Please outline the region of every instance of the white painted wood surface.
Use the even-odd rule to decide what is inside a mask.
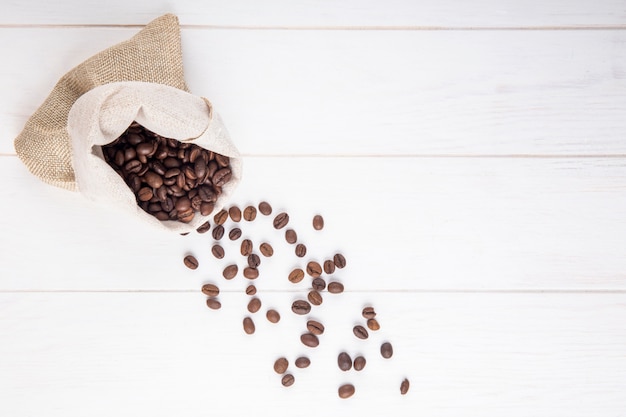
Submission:
[[[623,416],[626,409],[626,292],[626,231],[625,42],[626,6],[620,1],[524,1],[326,2],[179,1],[169,5],[159,2],[28,1],[0,5],[0,177],[0,329],[0,416],[158,416],[243,415],[266,412],[279,416]],[[279,309],[284,317],[277,327],[257,318],[257,334],[247,337],[240,328],[246,303],[244,278],[227,281],[220,277],[221,264],[211,258],[209,235],[172,236],[134,224],[71,193],[46,186],[30,175],[15,156],[11,141],[62,74],[87,57],[134,34],[139,27],[165,11],[180,14],[187,80],[194,93],[208,96],[219,109],[245,158],[244,179],[234,199],[241,205],[266,199],[291,214],[291,221],[313,257],[320,260],[338,251],[346,254],[348,266],[334,275],[347,286],[342,296],[325,295],[325,305],[312,313],[328,327],[309,370],[296,372],[296,385],[284,390],[270,366],[279,354],[294,358],[305,351],[297,339],[304,320],[289,313],[290,302],[306,293],[306,285],[290,285],[283,276],[298,262],[266,219],[244,227],[245,234],[274,242],[276,256],[265,260],[257,285],[264,304]],[[355,340],[350,331],[363,305],[371,303],[379,310],[382,329],[366,342]],[[364,372],[342,374],[333,362],[341,349],[365,354],[369,362]],[[220,284],[223,310],[209,312],[198,289],[206,281]],[[338,401],[335,388],[345,380],[356,383],[357,395],[348,401]],[[383,361],[375,351],[382,340],[392,340],[397,352],[391,361]],[[188,272],[180,261],[187,251],[199,256],[201,267]],[[319,211],[326,217],[325,231],[313,232],[309,219]],[[410,394],[401,398],[397,386],[405,375],[412,381]]]

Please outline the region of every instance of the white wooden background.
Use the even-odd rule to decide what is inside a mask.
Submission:
[[[257,414],[283,416],[626,416],[626,4],[621,0],[498,0],[286,1],[155,1],[25,0],[0,3],[0,221],[0,416],[236,416]],[[225,263],[211,258],[209,235],[174,236],[142,227],[74,194],[47,186],[32,176],[16,158],[12,141],[61,76],[89,56],[136,33],[146,22],[168,11],[180,16],[186,76],[192,92],[209,97],[222,115],[245,160],[244,179],[233,200],[241,206],[267,199],[278,210],[285,210],[315,260],[342,251],[349,265],[337,274],[348,290],[340,296],[325,295],[325,304],[313,313],[329,328],[319,348],[309,352],[296,340],[304,321],[289,312],[290,301],[307,291],[283,278],[297,262],[267,218],[243,229],[250,236],[275,242],[276,257],[263,261],[270,272],[257,281],[264,308],[275,306],[284,318],[277,326],[257,317],[257,334],[247,337],[240,327],[247,301],[244,278],[226,281],[219,274]],[[311,354],[312,368],[295,372],[297,384],[285,390],[272,370],[273,359],[284,354],[292,361],[301,353]],[[375,305],[383,328],[367,342],[357,341],[349,332],[364,304]],[[334,361],[341,349],[365,354],[369,363],[362,373],[338,371]],[[207,281],[221,285],[222,310],[208,311],[198,288]],[[335,389],[342,382],[354,382],[358,392],[348,401],[338,400]],[[375,351],[382,340],[392,341],[395,357],[384,362]],[[187,251],[197,255],[201,264],[197,271],[185,270],[180,259]],[[326,217],[326,229],[315,233],[309,223],[318,211]],[[399,382],[407,376],[412,384],[408,396],[399,396]]]

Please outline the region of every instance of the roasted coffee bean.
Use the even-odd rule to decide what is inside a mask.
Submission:
[[[388,342],[385,342],[381,345],[380,350],[381,354],[383,358],[387,359],[392,357],[393,353],[393,349],[392,345]]]
[[[367,331],[364,327],[360,325],[357,325],[353,327],[353,332],[356,337],[360,339],[366,339],[370,336],[369,335]]]
[[[341,254],[337,254],[333,256],[333,261],[336,267],[342,269],[340,268],[344,268],[346,265],[346,261],[345,257]]]
[[[377,320],[373,318],[367,320],[367,327],[371,330],[376,331],[380,329],[380,326]]]
[[[221,187],[223,186],[231,180],[232,174],[231,170],[228,168],[223,168],[216,171],[212,178],[212,181],[215,186]]]
[[[305,368],[309,367],[311,362],[309,358],[305,357],[298,357],[295,361],[295,366],[298,368]]]
[[[203,202],[202,202],[201,198],[197,195],[196,195],[191,198],[191,206],[194,212],[197,212],[201,210],[201,206]],[[193,190],[191,190],[188,195],[192,195],[191,194]]]
[[[259,204],[259,210],[263,215],[267,216],[271,214],[272,212],[272,208],[270,204],[264,201],[260,203]]]
[[[189,198],[185,197],[181,197],[176,201],[175,206],[176,210],[180,212],[183,211],[189,210],[191,207],[191,202]]]
[[[140,161],[135,159],[128,162],[124,165],[124,168],[127,173],[138,173],[142,168],[143,167],[141,162]]]
[[[251,284],[247,286],[245,291],[247,295],[249,295],[251,296],[256,294],[257,290],[255,286]]]
[[[241,229],[237,228],[234,228],[230,230],[229,235],[229,239],[232,240],[236,240],[240,238],[242,234],[242,233]]]
[[[224,234],[225,230],[223,226],[221,225],[216,225],[212,231],[212,237],[216,240],[221,240]]]
[[[228,217],[228,213],[226,210],[222,209],[222,210],[214,215],[214,223],[217,225],[223,225],[226,221]]]
[[[307,297],[309,301],[312,305],[318,306],[322,304],[323,302],[323,298],[321,294],[317,291],[313,290],[308,293]]]
[[[197,178],[203,178],[205,175],[207,170],[207,166],[205,161],[201,158],[197,158],[195,162],[194,163],[194,171]]]
[[[257,212],[256,208],[253,206],[248,206],[244,209],[243,213],[243,216],[244,220],[248,221],[252,221],[256,219]]]
[[[315,215],[312,222],[314,230],[322,230],[324,226],[324,220],[322,216],[320,215]]]
[[[232,264],[225,267],[222,274],[224,278],[228,280],[232,279],[237,275],[238,271],[238,267],[236,264]]]
[[[270,257],[272,256],[274,252],[272,246],[268,243],[265,242],[260,245],[260,251],[264,257]]]
[[[289,220],[289,216],[287,213],[283,212],[277,215],[274,219],[273,224],[274,228],[278,229],[282,229],[283,228],[288,224]]]
[[[252,241],[248,239],[244,239],[241,243],[240,252],[242,256],[248,256],[252,253],[253,247]]]
[[[319,344],[319,340],[317,336],[311,333],[305,333],[300,336],[301,341],[305,346],[313,348],[318,346]]]
[[[163,178],[159,175],[154,172],[150,171],[147,171],[143,176],[144,179],[146,183],[150,186],[155,189],[161,187],[163,184]]]
[[[145,202],[151,200],[153,197],[153,192],[151,188],[147,187],[142,187],[138,192],[138,199],[141,201]]]
[[[325,260],[323,266],[324,272],[329,275],[333,274],[335,271],[335,265],[333,261],[331,260]]]
[[[338,282],[332,282],[328,284],[328,291],[331,293],[336,294],[341,293],[344,291],[344,287],[342,283]]]
[[[287,229],[285,233],[285,238],[288,243],[293,244],[297,242],[297,235],[294,229]]]
[[[349,398],[350,397],[355,394],[355,389],[354,385],[350,384],[343,384],[345,385],[341,385],[338,389],[338,394],[340,398],[345,399]]]
[[[258,269],[254,268],[247,267],[243,269],[243,274],[245,278],[253,280],[254,279],[258,278],[259,274],[259,273]]]
[[[207,307],[208,307],[211,309],[216,310],[221,308],[221,303],[216,299],[214,298],[210,298],[206,300]]]
[[[204,284],[201,289],[202,293],[208,296],[213,297],[218,296],[220,291],[219,289],[216,285],[212,284]]]
[[[408,392],[410,387],[410,383],[408,379],[406,377],[401,383],[400,387],[400,391],[401,395],[406,395]]]
[[[255,325],[253,321],[250,317],[245,317],[243,321],[243,328],[245,333],[250,335],[254,333],[255,331]]]
[[[217,245],[213,245],[212,249],[212,253],[217,259],[221,259],[223,258],[225,254],[224,250],[221,246],[216,244]]]
[[[353,366],[356,371],[360,371],[363,370],[366,364],[366,360],[363,356],[359,356],[354,359],[354,361]]]
[[[373,319],[375,316],[376,318],[376,313],[373,307],[369,306],[367,307],[365,307],[362,311],[362,316],[367,319]]]
[[[349,354],[345,352],[341,352],[338,356],[337,360],[338,366],[342,371],[347,371],[351,369],[352,367],[352,360]]]
[[[261,307],[261,302],[259,298],[253,297],[249,302],[247,306],[247,308],[250,313],[254,313],[258,312]]]
[[[229,158],[230,157],[219,154],[214,154],[215,160],[219,166],[220,167],[227,167],[229,164]]]
[[[258,255],[253,253],[248,256],[247,261],[250,268],[256,268],[260,265],[261,261],[259,256]]]
[[[199,264],[197,259],[192,255],[186,255],[183,260],[186,267],[193,270],[197,269],[197,268]]]
[[[273,367],[275,372],[279,374],[281,374],[285,373],[288,368],[289,363],[287,359],[283,357],[279,357],[274,363]]]
[[[312,333],[316,335],[320,335],[324,333],[325,329],[324,325],[321,323],[315,320],[308,320],[306,324],[307,330]]]
[[[178,211],[177,214],[177,218],[179,221],[187,223],[191,221],[195,215],[192,208],[190,207],[191,208],[184,210],[186,211]]]
[[[306,255],[307,249],[305,245],[303,244],[297,244],[295,250],[295,252],[296,256],[300,257],[304,257]]]
[[[230,217],[233,222],[239,222],[241,219],[242,214],[240,209],[236,206],[233,206],[229,208],[228,212]]]
[[[290,282],[295,283],[302,281],[305,275],[303,270],[299,268],[295,268],[289,275],[288,278]]]
[[[130,161],[136,159],[137,155],[136,151],[134,148],[130,147],[128,148],[126,148],[124,152],[124,157],[125,161]]]
[[[319,263],[318,263],[314,261],[310,261],[307,265],[306,270],[309,275],[314,278],[316,278],[320,276],[322,272],[322,268]]]
[[[214,203],[208,202],[203,202],[201,205],[200,212],[202,216],[207,216],[211,214],[214,208]]]
[[[291,374],[287,374],[283,376],[281,380],[282,385],[286,387],[289,387],[293,385],[295,381],[295,377]]]
[[[310,312],[311,308],[311,307],[310,303],[305,300],[297,300],[292,303],[292,311],[297,314],[302,315],[308,314]]]
[[[326,284],[325,280],[319,277],[312,280],[312,288],[317,291],[322,291],[326,288]]]
[[[272,309],[271,309],[266,312],[266,319],[272,323],[278,323],[280,320],[280,315],[276,310]]]
[[[205,202],[215,202],[217,198],[217,196],[211,187],[203,185],[203,186],[198,187],[198,196]]]

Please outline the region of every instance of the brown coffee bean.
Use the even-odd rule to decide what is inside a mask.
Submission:
[[[246,267],[245,269],[244,267],[243,273],[244,277],[251,280],[258,278],[259,274],[259,273],[258,269],[254,268]]]
[[[295,283],[302,281],[305,275],[303,270],[299,268],[295,268],[289,275],[288,278],[290,282]]]
[[[275,372],[279,374],[281,374],[285,373],[288,368],[289,363],[287,359],[283,357],[279,357],[274,363],[273,367]]]
[[[203,178],[206,174],[207,169],[207,165],[203,158],[197,158],[194,163],[194,171],[197,178]]]
[[[221,304],[217,299],[213,298],[208,298],[206,301],[207,306],[211,309],[216,310],[221,308]]]
[[[250,268],[256,268],[260,265],[261,261],[259,256],[258,255],[253,253],[248,256],[247,261]]]
[[[214,215],[214,223],[217,225],[223,225],[226,221],[228,217],[228,212],[224,209],[221,210],[221,211]]]
[[[148,201],[153,198],[153,192],[151,188],[147,187],[142,187],[138,192],[138,199],[141,201]]]
[[[385,342],[381,345],[380,350],[381,354],[383,358],[387,359],[392,357],[393,353],[393,349],[392,345],[388,342]]]
[[[300,257],[304,257],[306,255],[307,249],[305,245],[303,244],[297,244],[295,250],[295,252],[296,256]]]
[[[220,290],[219,289],[216,285],[212,284],[204,284],[201,289],[202,293],[206,295],[211,297],[215,297],[219,294]]]
[[[376,318],[376,313],[373,307],[369,306],[367,307],[365,307],[362,311],[362,316],[367,319],[373,319],[375,316]]]
[[[400,387],[400,391],[401,395],[406,395],[408,392],[410,387],[410,383],[408,379],[406,377],[401,383]]]
[[[340,268],[344,268],[346,265],[346,261],[345,257],[341,254],[337,254],[333,256],[333,261],[336,267],[342,269]]]
[[[237,275],[238,271],[238,267],[235,263],[230,265],[226,266],[223,271],[223,277],[228,280],[232,279]]]
[[[192,255],[188,255],[184,257],[183,262],[184,260],[184,265],[190,269],[194,270],[197,269],[197,268],[199,264],[197,259]]]
[[[369,335],[367,331],[364,327],[360,325],[357,325],[353,327],[353,332],[356,337],[360,339],[366,339],[370,336]]]
[[[320,276],[322,272],[322,268],[319,263],[318,263],[314,261],[310,261],[307,265],[306,270],[308,274],[314,278],[316,278]]]
[[[345,385],[341,385],[338,389],[338,394],[340,398],[345,399],[346,399],[354,395],[355,391],[355,387],[351,384],[343,384]]]
[[[216,225],[212,231],[212,237],[216,240],[221,240],[223,236],[225,231],[223,226],[221,225]]]
[[[229,208],[228,212],[230,217],[233,222],[239,222],[241,219],[242,214],[240,209],[236,206],[233,206]]]
[[[252,241],[248,239],[244,239],[241,243],[240,252],[242,256],[248,256],[252,253],[253,247]]]
[[[309,301],[312,305],[318,306],[322,304],[323,302],[323,298],[321,294],[317,291],[313,290],[308,293],[307,297]]]
[[[359,356],[354,359],[354,361],[353,366],[356,371],[360,371],[363,370],[366,364],[366,360],[363,356]]]
[[[341,293],[344,291],[344,287],[342,283],[338,282],[332,282],[328,284],[328,291],[331,293],[336,294]]]
[[[143,177],[146,183],[153,188],[156,189],[162,186],[163,184],[163,178],[159,175],[154,172],[150,171],[147,171],[144,175]]]
[[[287,229],[285,233],[285,238],[288,243],[293,244],[297,242],[297,236],[296,232],[292,229]]]
[[[208,202],[203,202],[201,205],[200,211],[202,216],[207,216],[211,214],[214,208],[214,203]]]
[[[224,249],[219,245],[217,244],[212,247],[212,253],[217,259],[221,259],[223,258],[225,254]]]
[[[320,335],[324,333],[325,329],[324,325],[321,323],[315,320],[308,320],[306,324],[307,330],[315,335]]]
[[[272,212],[272,208],[270,204],[264,201],[260,203],[259,204],[259,210],[263,215],[267,216],[271,214]]]
[[[258,312],[261,307],[261,302],[259,298],[253,297],[249,302],[247,306],[247,308],[250,313],[254,313]]]
[[[279,229],[281,229],[287,225],[289,221],[289,216],[286,212],[282,212],[275,217],[273,223],[274,228]]]
[[[252,221],[256,219],[257,212],[256,208],[253,206],[248,206],[244,209],[243,213],[243,216],[244,220],[248,221]]]
[[[347,371],[351,369],[352,367],[352,360],[349,354],[345,352],[341,352],[338,356],[337,361],[339,368],[343,371]]]
[[[323,229],[324,225],[324,220],[322,216],[320,215],[315,215],[313,219],[313,228],[318,231]]]
[[[141,171],[143,167],[141,162],[135,159],[128,162],[124,165],[124,169],[129,173],[137,173]]]
[[[180,212],[185,211],[191,209],[191,202],[189,198],[185,197],[181,197],[176,201],[175,206],[176,210]]]
[[[301,341],[305,346],[313,348],[318,346],[319,344],[319,340],[317,336],[311,333],[305,333],[300,336]]]
[[[251,284],[247,286],[245,291],[247,295],[249,295],[251,296],[256,294],[257,290],[255,286]]]
[[[197,233],[201,233],[201,234],[205,233],[210,230],[210,221],[209,223],[208,221],[204,223],[196,229]]]
[[[312,288],[317,291],[322,291],[326,288],[326,284],[325,280],[319,277],[312,280]]]
[[[295,361],[295,366],[302,369],[307,367],[310,366],[311,362],[309,358],[305,357],[298,357]]]
[[[232,173],[230,169],[228,168],[222,168],[217,171],[213,174],[212,181],[215,186],[220,187],[224,186],[227,182],[229,182],[232,177]]]
[[[265,242],[260,245],[260,251],[264,257],[270,257],[272,256],[274,252],[272,247],[269,243]]]
[[[280,320],[280,315],[276,310],[272,309],[271,309],[266,312],[266,319],[272,323],[278,323]]]
[[[324,272],[329,275],[333,274],[335,271],[335,265],[333,261],[331,260],[325,260],[323,266]]]
[[[211,187],[202,185],[204,186],[202,186],[198,187],[198,195],[204,203],[205,202],[210,202],[214,203],[217,199],[217,196]]]
[[[215,159],[219,167],[227,167],[229,164],[229,157],[224,155],[219,154],[215,153],[217,154],[214,154]]]
[[[289,387],[293,385],[295,381],[295,377],[291,374],[287,374],[283,376],[281,380],[282,385],[286,387]]]
[[[377,320],[373,318],[367,320],[367,327],[371,330],[376,331],[380,329],[380,326]]]
[[[245,333],[250,335],[254,333],[255,331],[255,325],[253,321],[250,317],[245,317],[243,321],[243,328]]]
[[[311,309],[311,305],[305,300],[297,300],[292,303],[292,311],[297,314],[302,315],[308,314],[309,313]]]
[[[235,240],[239,239],[241,237],[242,233],[241,229],[237,228],[234,228],[230,230],[229,235],[229,239],[234,241]]]

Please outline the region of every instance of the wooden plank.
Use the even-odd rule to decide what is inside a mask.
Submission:
[[[384,2],[366,2],[355,0],[345,0],[338,3],[329,0],[299,1],[273,0],[261,2],[250,0],[195,2],[191,0],[180,0],[175,3],[156,3],[145,0],[130,3],[119,0],[104,2],[78,2],[74,0],[62,0],[52,3],[39,0],[20,1],[4,4],[0,24],[143,24],[169,11],[178,15],[184,25],[214,25],[232,27],[300,27],[304,26],[339,27],[395,27],[399,26],[444,28],[467,27],[487,28],[498,27],[536,27],[540,26],[559,27],[590,27],[620,25],[626,24],[626,9],[623,2],[616,0],[601,0],[594,2],[573,2],[564,0],[542,1],[538,0],[516,1],[480,0],[469,3],[461,3],[450,0],[439,1],[431,0],[416,2],[408,0],[392,0]]]
[[[244,160],[244,179],[233,198],[240,207],[266,199],[274,205],[274,213],[284,210],[290,213],[290,223],[308,249],[307,258],[296,258],[293,246],[286,243],[283,232],[272,228],[272,217],[259,216],[259,221],[238,225],[257,247],[265,240],[274,245],[276,255],[263,261],[260,281],[273,290],[292,290],[307,286],[307,280],[295,287],[285,279],[293,267],[304,266],[307,259],[322,261],[341,251],[348,260],[348,268],[336,271],[332,278],[342,280],[350,291],[374,290],[433,289],[453,290],[548,289],[594,290],[626,288],[626,259],[622,254],[626,225],[623,214],[626,207],[626,164],[624,159],[493,158],[256,158]],[[194,234],[184,237],[146,228],[102,206],[94,205],[75,194],[44,185],[26,171],[17,158],[0,157],[1,194],[5,203],[0,206],[0,290],[198,289],[206,278],[221,279],[221,269],[234,260],[242,269],[246,262],[239,254],[239,243],[223,239],[227,257],[219,262],[209,253],[214,240],[208,235]],[[187,251],[196,254],[202,266],[194,272],[183,267],[182,258]],[[311,220],[317,212],[326,218],[326,226],[322,232],[313,231]]]
[[[282,293],[259,293],[265,304],[283,311],[283,320],[274,326],[259,317],[255,334],[247,337],[240,328],[248,297],[241,293],[220,295],[224,308],[216,312],[205,308],[202,294],[176,293],[40,293],[0,294],[0,413],[17,417],[39,415],[54,417],[132,415],[239,416],[271,409],[274,416],[310,416],[312,406],[321,416],[336,413],[347,416],[375,415],[482,416],[620,416],[626,406],[626,358],[622,349],[626,343],[626,299],[624,294],[445,294],[375,293],[347,294],[315,311],[314,316],[327,325],[318,349],[306,348],[297,340],[306,318],[287,312],[293,296]],[[354,338],[351,329],[364,303],[374,303],[382,328],[365,341]],[[292,362],[302,353],[310,357],[313,364],[304,371],[291,366],[297,382],[287,390],[272,369],[273,360],[284,355]],[[368,362],[363,372],[338,370],[335,356],[341,351],[364,355]],[[351,381],[358,391],[347,402],[337,399],[337,385]],[[394,356],[389,360],[382,359],[377,349],[383,340],[394,345]],[[411,391],[403,398],[398,388],[404,376],[411,380]]]

